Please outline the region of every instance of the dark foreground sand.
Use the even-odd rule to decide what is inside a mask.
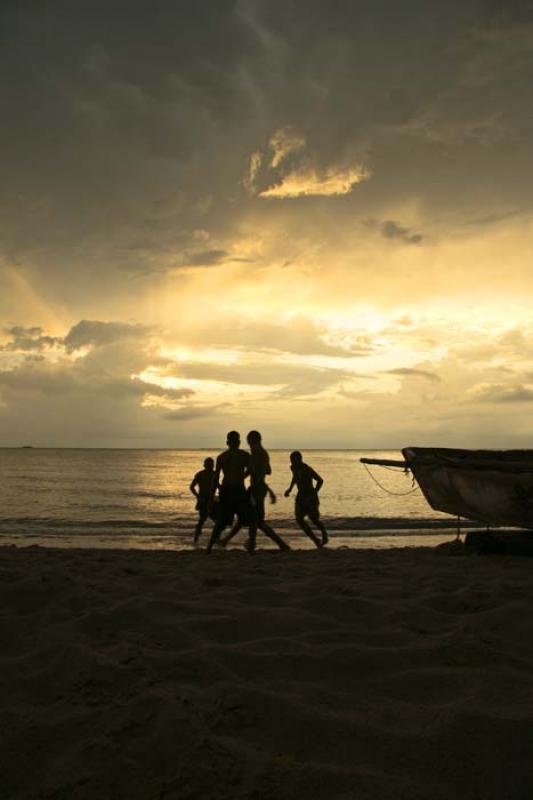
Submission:
[[[188,800],[192,798],[318,799],[526,800],[533,797],[533,560],[520,558],[470,556],[445,550],[339,551],[246,554],[235,552],[213,554],[124,551],[73,551],[0,549],[1,622],[0,627],[0,798],[53,800]]]

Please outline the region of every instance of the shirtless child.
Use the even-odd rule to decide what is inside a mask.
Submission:
[[[265,499],[268,494],[272,504],[276,502],[275,494],[266,482],[266,476],[272,473],[268,451],[263,447],[261,434],[255,430],[251,430],[247,436],[247,441],[250,447],[250,459],[249,472],[250,482],[249,495],[251,507],[250,512],[250,518],[255,515],[255,527],[263,532],[282,550],[290,550],[289,545],[285,543],[265,520]],[[238,520],[228,535],[219,541],[224,547],[240,531],[243,526],[242,522]],[[254,531],[252,527],[247,547],[251,553],[255,550],[255,536],[251,537]]]
[[[191,492],[197,498],[196,509],[198,512],[198,521],[194,531],[193,543],[196,544],[202,532],[202,529],[209,515],[209,506],[214,489],[213,484],[215,479],[214,462],[213,458],[209,457],[204,460],[204,469],[196,473],[189,487]]]
[[[215,492],[219,483],[219,513],[205,552],[209,554],[225,528],[232,524],[235,516],[243,523],[249,521],[249,499],[244,482],[245,477],[249,474],[250,462],[250,454],[240,448],[240,434],[235,431],[230,431],[227,435],[227,441],[228,449],[218,455],[216,460],[215,477],[211,495],[211,502],[213,502]],[[256,523],[252,521],[249,523],[251,540],[255,541]]]
[[[302,454],[298,451],[290,453],[291,470],[293,475],[290,486],[284,493],[285,497],[289,497],[292,490],[296,484],[298,490],[295,502],[295,515],[298,525],[314,543],[318,548],[328,543],[328,535],[324,525],[320,522],[319,503],[318,493],[323,485],[323,480],[310,466],[303,462]],[[322,534],[322,540],[319,539],[305,520],[307,516],[315,526]]]

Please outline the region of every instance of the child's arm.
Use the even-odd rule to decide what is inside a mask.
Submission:
[[[217,459],[214,478],[212,484],[208,505],[209,508],[212,508],[214,497],[216,492],[219,487],[219,484],[221,468],[218,457]]]
[[[284,496],[287,497],[289,497],[291,492],[294,487],[296,483],[296,481],[294,477],[293,477],[291,481],[291,483],[288,489],[284,492]]]
[[[195,475],[189,487],[190,490],[193,495],[198,499],[199,495],[199,493],[196,489],[196,488],[199,484],[197,475]]]
[[[316,481],[315,490],[316,494],[317,492],[317,495],[323,485],[324,482],[321,476],[312,469],[311,470],[311,474],[312,478]]]
[[[273,490],[267,485],[266,486],[266,490],[271,504],[275,504],[277,499],[275,494]]]
[[[243,475],[243,480],[245,480],[249,477],[251,481],[251,457],[249,456],[247,460]]]

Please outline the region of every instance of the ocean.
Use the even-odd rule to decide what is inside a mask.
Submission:
[[[207,456],[217,456],[217,450],[81,449],[2,448],[0,452],[0,545],[161,549],[190,549],[196,514],[189,484]],[[399,470],[370,467],[371,475],[359,461],[360,456],[399,459],[399,451],[344,451],[306,450],[303,457],[324,479],[320,505],[322,518],[329,531],[332,547],[380,547],[432,545],[455,536],[455,520],[430,508],[409,475]],[[268,483],[277,494],[277,503],[267,506],[267,519],[293,547],[305,548],[314,546],[294,525],[293,500],[282,496],[290,482],[289,451],[274,450],[270,453],[273,473]],[[271,542],[258,532],[258,548],[271,547]],[[210,528],[206,524],[200,544],[206,543]],[[236,546],[242,546],[244,538],[243,533],[234,540]]]

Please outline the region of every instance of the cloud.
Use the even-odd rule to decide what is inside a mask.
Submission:
[[[217,347],[232,346],[242,354],[237,364],[189,359],[179,361],[160,354],[155,331],[142,325],[115,321],[83,320],[73,326],[64,338],[57,341],[64,346],[63,352],[59,349],[54,361],[27,355],[24,361],[0,373],[0,381],[6,401],[14,407],[23,395],[70,396],[73,407],[85,397],[106,398],[125,402],[130,399],[148,406],[173,406],[196,395],[196,388],[188,385],[179,386],[179,380],[216,382],[235,386],[264,387],[264,397],[297,397],[317,395],[343,381],[351,381],[359,376],[352,370],[282,361],[271,356],[276,353],[347,358],[372,352],[373,346],[368,337],[344,336],[340,342],[326,341],[332,334],[325,326],[302,317],[286,323],[256,323],[250,320],[238,320],[232,326],[196,331],[197,343],[203,339],[208,343],[213,336]],[[145,377],[152,372],[164,378],[177,378],[178,385]],[[46,338],[41,329],[31,329],[32,338]],[[85,352],[73,361],[67,356],[86,348]],[[187,328],[188,342],[194,341],[196,335]],[[264,353],[263,358],[250,354],[259,350]],[[198,393],[204,391],[199,384]]]
[[[342,165],[336,164],[318,165],[316,155],[308,151],[306,138],[299,132],[288,126],[277,130],[272,134],[264,152],[254,151],[250,157],[248,168],[243,180],[243,184],[249,193],[261,198],[286,199],[309,196],[338,196],[350,193],[355,185],[370,178],[370,170],[360,164]]]
[[[68,394],[77,388],[78,384],[75,376],[69,369],[46,364],[44,361],[37,364],[33,363],[23,365],[14,369],[0,371],[0,386],[8,391],[8,397],[14,398],[24,393],[39,393],[52,396]]]
[[[420,377],[430,381],[438,382],[442,379],[435,373],[427,370],[414,368],[396,368],[383,371],[386,374],[390,374],[402,377]]]
[[[274,185],[260,192],[258,196],[262,198],[287,199],[308,196],[335,196],[348,194],[356,184],[366,180],[370,177],[370,172],[362,167],[348,168],[332,167],[319,171],[311,165],[302,165],[302,167],[289,172]]]
[[[413,318],[406,314],[404,314],[396,320],[393,320],[393,324],[404,327],[412,327],[414,323]]]
[[[467,226],[479,226],[479,227],[496,225],[503,222],[519,217],[525,210],[519,208],[510,210],[494,212],[480,217],[475,217],[467,221]]]
[[[260,173],[263,157],[260,151],[255,151],[250,155],[247,170],[243,177],[243,185],[249,194],[256,194],[257,189],[256,182]]]
[[[23,352],[40,351],[51,348],[56,347],[63,342],[60,338],[43,334],[43,329],[38,326],[29,327],[17,326],[12,326],[5,329],[5,332],[11,337],[10,341],[0,347],[0,350],[19,352]]]
[[[212,249],[190,253],[184,253],[182,261],[183,266],[196,267],[205,267],[214,266],[223,263],[228,258],[229,254],[227,250],[221,249]]]
[[[139,324],[116,322],[105,322],[94,320],[82,320],[71,328],[63,341],[67,352],[72,352],[87,346],[97,346],[106,345],[123,340],[140,338],[146,336],[148,330],[146,326]]]
[[[372,220],[367,220],[367,225],[371,228],[377,228],[381,234],[385,239],[402,241],[403,243],[416,245],[420,243],[424,238],[421,234],[417,233],[393,220],[390,219],[382,221]]]
[[[277,8],[266,3],[166,4],[157,19],[147,19],[141,3],[131,3],[126,28],[120,17],[105,17],[103,4],[96,0],[94,15],[89,21],[40,4],[5,15],[4,71],[14,77],[6,94],[0,144],[7,155],[1,220],[5,252],[53,279],[61,301],[95,292],[95,276],[109,290],[116,268],[140,274],[153,273],[162,253],[183,252],[182,232],[206,225],[230,236],[248,207],[237,189],[244,153],[253,153],[245,182],[255,196],[284,198],[352,192],[371,153],[381,181],[371,201],[382,207],[389,198],[423,198],[425,207],[479,202],[476,178],[482,175],[500,189],[502,207],[510,193],[530,193],[525,176],[517,183],[516,162],[529,159],[528,55],[523,32],[531,29],[513,9],[503,24],[481,3],[453,4],[443,13],[408,2],[401,15],[389,16],[381,4],[361,6],[341,2],[332,7],[310,0],[303,16],[295,0]],[[491,142],[501,150],[470,152],[468,137],[445,134],[465,126],[474,136],[488,120],[510,139],[520,135],[525,149],[514,158],[505,139]],[[44,38],[28,49],[40,29],[61,24],[65,35],[53,46]],[[435,137],[454,142],[453,160]],[[18,65],[30,55],[36,69],[22,71]],[[141,252],[130,249],[139,236],[147,242]],[[424,70],[420,70],[419,43],[424,42]],[[65,280],[76,263],[76,281]],[[262,203],[265,216],[275,203]],[[32,149],[35,164],[24,157]]]
[[[211,417],[216,414],[217,414],[220,409],[229,405],[230,404],[224,403],[208,406],[189,406],[177,409],[167,412],[162,415],[162,419],[173,421],[187,421],[200,418]]]
[[[148,395],[162,398],[170,402],[191,397],[196,393],[190,388],[169,388],[131,376],[111,375],[107,372],[94,373],[85,369],[83,364],[67,362],[62,364],[51,364],[44,361],[27,361],[14,369],[0,371],[0,386],[10,391],[10,397],[14,399],[24,393],[39,393],[45,395],[87,394],[118,398],[122,397],[141,398]]]
[[[194,396],[196,392],[190,388],[180,388],[162,387],[161,385],[133,376],[125,379],[105,379],[99,382],[96,388],[104,393],[117,396],[122,395],[127,395],[137,397],[143,397],[147,396],[163,398],[163,400],[170,402],[183,399]]]
[[[285,127],[274,132],[269,141],[269,147],[272,152],[272,156],[270,160],[270,166],[274,169],[279,166],[287,157],[305,148],[306,144],[305,137],[289,127]]]
[[[475,387],[471,392],[477,401],[500,404],[529,403],[533,402],[533,386],[520,384],[513,385],[495,384],[488,384]]]
[[[530,330],[517,327],[507,331],[496,338],[495,345],[505,352],[524,357],[529,357],[533,356],[533,344]]]
[[[176,364],[172,369],[167,368],[165,375],[171,374],[179,378],[197,381],[205,381],[232,384],[236,387],[263,387],[268,390],[264,397],[296,397],[317,395],[332,387],[336,386],[342,382],[367,377],[351,371],[337,368],[325,368],[274,361],[260,362],[248,360],[243,362],[231,365],[194,361]]]
[[[434,432],[446,414],[464,413],[463,440],[493,434],[495,419],[505,440],[510,430],[528,436],[525,415],[508,416],[509,404],[489,404],[465,393],[475,383],[529,386],[531,279],[526,260],[531,248],[533,134],[531,107],[531,7],[526,1],[425,4],[408,0],[394,14],[385,0],[357,3],[310,0],[161,3],[154,15],[146,3],[130,2],[127,15],[111,13],[103,0],[93,0],[90,14],[79,14],[74,3],[10,3],[3,17],[2,71],[11,77],[3,93],[0,147],[4,159],[0,195],[0,326],[21,329],[1,336],[3,371],[19,366],[24,355],[43,356],[61,370],[31,373],[2,375],[2,443],[17,430],[54,431],[57,440],[93,444],[95,432],[119,428],[137,442],[137,430],[159,442],[161,410],[146,408],[145,390],[163,405],[182,407],[187,400],[130,379],[163,368],[158,348],[201,364],[226,347],[233,351],[230,361],[241,359],[266,382],[266,360],[292,362],[294,375],[277,370],[281,384],[265,383],[248,393],[237,383],[223,387],[224,397],[260,397],[253,413],[276,415],[280,440],[307,425],[313,436],[344,435],[332,397],[343,378],[332,373],[298,373],[302,362],[352,367],[354,358],[365,357],[365,370],[377,375],[376,389],[390,392],[393,401],[370,407],[352,441],[384,443],[409,419],[414,433]],[[441,379],[384,376],[382,370],[434,363]],[[511,319],[524,322],[524,334],[496,341]],[[307,391],[311,384],[309,407],[272,394]],[[489,374],[487,366],[498,362],[515,367],[515,376]],[[196,444],[185,423],[172,443]],[[255,257],[255,269],[241,269],[233,263],[239,255]],[[200,383],[193,405],[216,401]],[[194,434],[213,435],[208,417],[199,420]],[[385,318],[416,320],[387,331]],[[452,349],[463,369],[442,363]],[[60,328],[62,320],[82,321],[69,332]],[[445,442],[453,426],[443,424],[439,440]],[[239,243],[254,239],[261,244],[249,251]],[[54,40],[41,34],[49,29],[61,32]],[[54,338],[65,333],[65,351]],[[184,254],[191,268],[181,270]]]
[[[73,326],[64,338],[45,336],[39,327],[27,328],[17,327],[10,329],[17,345],[26,345],[25,357],[11,364],[9,368],[0,371],[0,384],[8,401],[14,405],[23,394],[56,395],[72,395],[74,408],[77,399],[88,396],[103,398],[142,400],[147,397],[158,398],[161,404],[171,405],[177,401],[192,397],[195,393],[191,387],[163,387],[159,384],[142,379],[136,375],[150,366],[160,366],[168,363],[160,355],[149,328],[141,325],[118,322],[104,322],[96,320],[82,320]],[[52,358],[47,352],[36,354],[32,351],[45,348],[51,340],[55,347]],[[74,352],[89,347],[87,351],[73,360],[69,356]]]
[[[283,322],[267,322],[251,320],[234,315],[231,321],[224,320],[213,325],[193,327],[191,324],[183,334],[191,344],[210,344],[220,347],[232,347],[246,351],[282,352],[303,355],[321,355],[333,357],[363,357],[374,353],[377,348],[372,337],[365,333],[334,334],[324,325],[302,316]]]

